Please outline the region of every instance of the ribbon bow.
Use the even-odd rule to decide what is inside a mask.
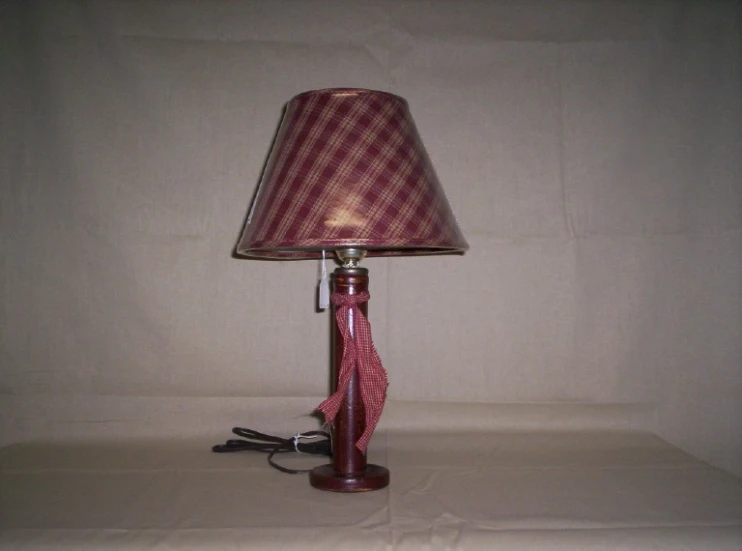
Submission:
[[[370,324],[357,304],[369,301],[369,292],[365,291],[354,295],[333,293],[331,299],[336,308],[336,318],[343,340],[344,345],[336,392],[320,404],[317,409],[323,412],[327,421],[332,423],[345,397],[347,388],[354,370],[358,373],[361,395],[365,411],[365,430],[355,445],[361,452],[365,453],[370,439],[380,418],[386,397],[386,389],[388,385],[387,375],[372,341]],[[353,328],[348,327],[349,311],[353,312]]]

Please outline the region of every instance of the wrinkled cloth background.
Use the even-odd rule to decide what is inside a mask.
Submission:
[[[651,432],[703,461],[737,475],[742,475],[742,21],[739,2],[486,1],[152,1],[28,1],[0,6],[0,327],[0,443],[100,437],[211,437],[218,443],[234,424],[290,433],[317,425],[310,412],[328,392],[329,314],[315,312],[316,262],[255,262],[232,256],[285,102],[308,89],[349,86],[386,90],[405,97],[471,249],[465,256],[370,259],[372,297],[369,307],[375,342],[390,377],[390,408],[379,429],[492,428],[543,428],[561,418],[565,427],[616,426]],[[482,404],[481,414],[452,415],[457,403]]]

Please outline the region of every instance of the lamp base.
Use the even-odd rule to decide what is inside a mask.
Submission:
[[[316,467],[310,471],[309,479],[312,486],[321,490],[339,492],[362,492],[383,489],[389,485],[390,475],[388,468],[373,464],[367,464],[365,470],[359,473],[341,473],[335,470],[331,464],[327,464]]]

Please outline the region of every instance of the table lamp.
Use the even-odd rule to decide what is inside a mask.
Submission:
[[[367,316],[369,270],[358,265],[364,257],[461,253],[469,249],[440,185],[404,99],[389,93],[364,89],[338,88],[301,92],[288,102],[236,252],[252,258],[287,260],[333,258],[340,262],[332,277],[332,351],[333,388],[331,396],[318,406],[331,428],[332,463],[314,468],[309,476],[312,487],[339,492],[355,492],[380,489],[389,485],[389,469],[366,462],[366,448],[380,417],[386,396],[387,376],[373,344]]]

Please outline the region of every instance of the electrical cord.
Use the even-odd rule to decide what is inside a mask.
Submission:
[[[290,474],[308,473],[311,469],[290,469],[282,466],[273,461],[273,457],[279,453],[295,452],[316,455],[331,456],[331,448],[330,433],[323,431],[317,430],[300,433],[288,439],[267,435],[251,429],[236,427],[231,431],[243,440],[231,439],[224,444],[212,446],[212,451],[218,453],[225,453],[245,451],[252,451],[268,453],[268,463],[279,471]],[[305,443],[301,440],[310,440]]]

